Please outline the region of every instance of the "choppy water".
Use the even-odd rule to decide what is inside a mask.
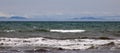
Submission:
[[[96,21],[90,22],[91,21],[87,22],[89,21],[84,22],[86,21],[82,22],[69,22],[71,21],[67,22],[61,21],[62,22],[58,21],[60,22],[50,21],[52,22],[48,21],[40,21],[42,22],[38,21],[1,21],[0,24],[0,31],[1,33],[5,32],[3,33],[8,32],[17,32],[21,33],[30,32],[31,33],[35,32],[42,33],[40,32],[44,33],[43,32],[50,34],[48,33],[52,30],[71,30],[69,32],[73,30],[84,30],[88,33],[87,34],[91,35],[89,34],[94,34],[94,36],[97,32],[99,34],[97,35],[102,34],[102,36],[104,32],[105,34],[104,35],[108,34],[109,36],[109,34],[114,35],[115,35],[119,36],[120,30],[120,22],[119,21],[115,22],[96,22],[98,21],[94,22]]]
[[[45,22],[39,22],[35,21],[37,22],[33,21],[35,22],[31,21],[28,22],[24,21],[10,21],[12,22],[9,21],[7,22],[0,22],[0,30],[27,30],[42,29],[71,29],[69,30],[73,29],[77,29],[90,30],[99,30],[97,31],[104,30],[110,30],[115,31],[116,30],[120,30],[120,22],[94,22],[96,21],[92,22],[51,22],[45,21],[47,22],[43,21]]]
[[[75,53],[83,52],[79,50],[73,51],[75,50],[63,50],[63,48],[66,49],[80,49],[81,47],[82,46],[87,43],[88,44],[90,48],[94,45],[94,46],[102,49],[96,49],[91,51],[83,51],[84,53],[96,51],[96,52],[97,53],[97,51],[100,51],[105,48],[104,52],[110,52],[111,48],[115,47],[115,48],[119,46],[120,41],[118,41],[120,38],[120,22],[88,22],[56,22],[50,22],[46,21],[42,22],[34,21],[16,21],[1,21],[0,24],[0,49],[3,49],[0,52],[5,52],[9,53],[16,52],[21,53],[27,51],[32,51],[33,53],[36,46],[35,45],[39,46],[39,45],[43,47],[47,45],[48,46],[50,47],[51,45],[59,48],[58,50],[56,49],[50,49],[49,48],[50,52],[48,51],[47,53],[53,52],[57,53],[61,52],[66,53],[71,51],[71,52]],[[112,41],[112,46],[106,45],[108,46],[102,47],[104,46],[96,46],[98,43],[98,45],[101,44],[101,40],[103,42],[105,42],[105,44],[111,43],[111,39]],[[113,53],[119,51],[119,48],[117,48],[115,52],[114,50]],[[26,47],[30,45],[35,46],[33,47]],[[97,40],[95,39],[99,39],[97,44],[95,40]],[[26,46],[24,47],[18,47],[20,46]],[[40,51],[43,50],[45,49],[40,49]],[[83,39],[86,41],[81,41]],[[85,47],[82,48],[86,48],[86,45]],[[93,41],[90,41],[91,39]],[[5,49],[8,48],[10,49]],[[26,49],[28,50],[23,50]],[[37,43],[36,41],[37,39]],[[88,39],[89,41],[87,41]],[[117,44],[116,42],[117,40]],[[113,43],[114,41],[114,45]],[[91,44],[92,42],[92,46]],[[29,53],[31,52],[27,52]],[[44,39],[41,39],[42,38]],[[15,46],[16,45],[18,46]]]

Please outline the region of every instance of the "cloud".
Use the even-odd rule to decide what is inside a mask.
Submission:
[[[82,11],[76,14],[84,15],[97,16],[115,16],[120,15],[120,12],[116,12],[108,11]]]
[[[13,15],[1,12],[0,11],[0,16],[3,17],[9,17],[13,16]]]

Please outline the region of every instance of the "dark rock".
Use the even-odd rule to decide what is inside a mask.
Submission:
[[[113,38],[105,37],[99,37],[98,39],[108,40]]]
[[[114,42],[110,42],[110,43],[102,45],[103,46],[112,46],[116,44]]]
[[[42,39],[44,41],[47,39]]]
[[[4,45],[4,43],[0,43],[0,45]]]
[[[111,42],[106,45],[115,45],[115,43],[113,42]]]
[[[22,42],[31,42],[26,40],[25,40]]]
[[[58,50],[65,50],[62,48],[58,48]]]

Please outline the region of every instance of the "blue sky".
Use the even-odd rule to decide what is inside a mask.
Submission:
[[[16,15],[23,16],[27,16],[32,17],[30,16],[46,15],[107,15],[105,16],[112,15],[120,15],[120,0],[0,0],[0,16],[3,15],[3,16]]]

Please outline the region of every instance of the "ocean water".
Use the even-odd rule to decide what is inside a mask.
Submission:
[[[74,53],[78,53],[83,52],[81,53],[86,53],[90,52],[93,53],[93,50],[96,53],[106,53],[106,52],[110,53],[119,52],[120,46],[120,22],[118,21],[109,22],[101,21],[102,22],[94,21],[80,21],[82,22],[74,21],[0,21],[0,52],[5,53],[3,52],[10,53],[31,53],[29,52],[36,53],[43,52],[50,53],[54,53],[52,52],[59,53],[69,53],[70,51]],[[86,50],[88,51],[85,51]],[[99,52],[100,51],[102,52]]]
[[[92,22],[88,21],[79,22],[75,21],[77,22],[73,21],[75,22],[70,21],[72,22],[68,21],[69,22],[65,21],[67,22],[63,21],[59,22],[61,21],[56,22],[58,21],[54,22],[56,21],[40,21],[42,22],[38,21],[1,21],[0,24],[0,30],[27,30],[25,31],[30,30],[32,30],[39,29],[37,30],[42,29],[46,30],[55,29],[68,29],[69,30],[78,29],[92,31],[96,30],[99,31],[104,31],[104,30],[108,31],[106,30],[111,31],[119,31],[120,29],[120,22],[119,21],[115,22],[114,21],[112,22],[113,21],[109,22],[104,22],[100,21],[102,22],[92,21],[94,22],[90,21]]]

